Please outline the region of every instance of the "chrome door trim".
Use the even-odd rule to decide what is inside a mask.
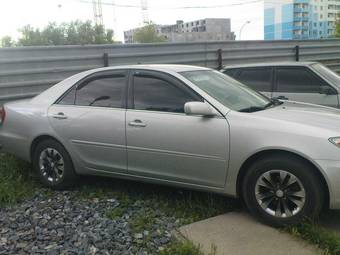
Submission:
[[[126,146],[124,145],[112,144],[102,143],[86,141],[76,140],[71,140],[71,142],[75,144],[86,145],[90,145],[102,147],[112,148],[116,148],[125,150],[126,148]]]
[[[220,157],[203,155],[199,154],[195,154],[183,152],[174,151],[157,149],[153,149],[142,147],[131,146],[127,146],[127,150],[140,151],[153,152],[171,155],[182,156],[189,157],[193,157],[207,159],[211,159],[226,162],[226,159],[224,159]]]

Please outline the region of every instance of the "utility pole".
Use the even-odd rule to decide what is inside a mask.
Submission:
[[[148,8],[148,4],[147,0],[141,0],[141,6],[142,20],[143,24],[149,23]]]
[[[94,17],[94,21],[96,25],[103,25],[103,20],[102,9],[102,5],[101,0],[92,0],[93,8]]]
[[[117,25],[116,10],[116,5],[115,0],[112,0],[113,8],[113,30],[115,34],[117,30]]]

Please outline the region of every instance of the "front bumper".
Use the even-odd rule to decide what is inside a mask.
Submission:
[[[340,209],[340,161],[338,160],[315,160],[318,165],[327,183],[329,191],[329,205],[331,209]]]

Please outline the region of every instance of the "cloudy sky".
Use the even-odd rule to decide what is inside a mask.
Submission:
[[[148,0],[148,15],[150,20],[158,24],[173,24],[177,20],[189,21],[204,18],[230,18],[232,22],[232,29],[239,38],[239,30],[246,21],[252,21],[244,29],[242,33],[242,40],[246,40],[263,39],[263,0],[159,0]],[[36,27],[43,27],[49,22],[54,21],[58,22],[71,21],[76,19],[85,20],[93,20],[92,0],[1,0],[0,15],[0,36],[9,35],[15,38],[19,35],[17,29],[27,24],[30,24]],[[115,37],[119,40],[123,40],[123,31],[142,25],[142,16],[140,7],[140,0],[102,0],[103,4],[103,15],[104,23],[107,28],[115,28],[116,33]],[[117,6],[112,5],[114,2]]]

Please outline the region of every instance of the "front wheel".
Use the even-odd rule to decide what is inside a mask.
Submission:
[[[323,205],[324,195],[321,184],[310,165],[297,158],[283,155],[281,156],[274,156],[261,159],[254,163],[248,170],[243,182],[243,197],[250,212],[264,222],[273,226],[281,226],[295,224],[299,222],[304,218],[316,218],[319,214]]]
[[[47,139],[39,143],[35,149],[33,157],[33,166],[35,170],[38,174],[40,181],[46,186],[55,189],[64,189],[69,187],[73,185],[76,177],[72,161],[68,153],[62,145],[56,141],[51,139]]]

